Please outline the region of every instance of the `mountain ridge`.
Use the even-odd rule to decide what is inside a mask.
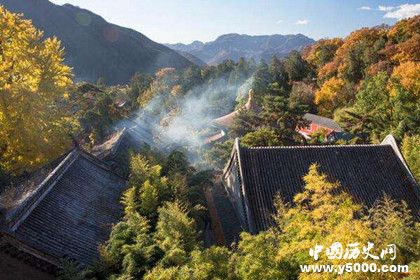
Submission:
[[[257,60],[261,59],[268,60],[274,55],[283,58],[289,53],[294,50],[300,51],[305,47],[314,43],[314,40],[302,34],[289,34],[283,35],[279,34],[267,35],[252,35],[233,33],[229,33],[218,36],[214,41],[207,42],[195,41],[190,44],[177,43],[175,44],[164,44],[177,51],[187,52],[199,58],[208,64],[216,64],[221,62],[226,59],[230,59],[237,61],[240,57],[251,58]]]
[[[65,62],[72,67],[77,81],[86,81],[95,82],[99,78],[104,78],[107,84],[120,84],[127,83],[136,71],[154,73],[158,68],[173,67],[181,69],[194,65],[191,61],[172,49],[153,41],[143,34],[132,29],[107,22],[104,18],[88,10],[69,4],[57,5],[47,0],[28,0],[24,1],[6,0],[0,0],[0,5],[13,12],[23,13],[25,18],[31,19],[34,25],[39,29],[43,30],[46,37],[56,36],[61,41],[65,51]]]

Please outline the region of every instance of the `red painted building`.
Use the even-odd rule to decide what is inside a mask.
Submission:
[[[304,136],[305,138],[310,139],[312,134],[318,130],[322,129],[326,132],[327,136],[331,134],[333,132],[343,132],[343,129],[333,120],[332,119],[308,113],[304,115],[304,119],[310,123],[307,127],[301,127],[297,128],[298,132]]]

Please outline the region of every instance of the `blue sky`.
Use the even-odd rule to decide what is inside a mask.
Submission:
[[[173,43],[178,42],[189,43],[195,40],[210,41],[223,34],[230,33],[235,33],[255,35],[270,34],[292,34],[301,33],[315,39],[337,37],[344,37],[354,30],[363,27],[375,26],[383,23],[392,24],[399,19],[420,13],[420,1],[395,1],[383,0],[379,1],[339,0],[233,0],[93,0],[51,0],[57,4],[69,3],[89,10],[104,17],[108,21],[123,26],[132,28],[161,43]]]

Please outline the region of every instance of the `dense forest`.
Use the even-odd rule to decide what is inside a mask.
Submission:
[[[235,138],[239,137],[244,146],[335,145],[362,143],[378,143],[388,134],[393,134],[401,146],[405,159],[416,178],[420,180],[420,16],[400,21],[390,27],[383,26],[355,31],[345,38],[325,39],[318,41],[301,52],[292,52],[285,59],[272,58],[269,62],[241,59],[237,62],[228,60],[215,66],[191,67],[178,71],[173,68],[160,69],[153,75],[136,72],[129,84],[109,87],[102,78],[95,84],[73,82],[71,69],[63,63],[64,52],[57,38],[47,38],[27,20],[0,7],[0,185],[11,187],[28,174],[71,149],[75,142],[87,150],[105,141],[121,121],[141,112],[148,112],[155,120],[156,146],[144,146],[142,152],[130,156],[128,186],[121,199],[125,216],[113,227],[109,240],[100,247],[101,258],[96,265],[82,270],[72,262],[65,263],[60,279],[327,279],[325,274],[300,274],[299,264],[310,262],[311,257],[306,253],[314,244],[326,241],[372,240],[379,245],[395,244],[404,254],[398,255],[398,263],[411,265],[409,279],[418,279],[420,272],[420,226],[405,205],[385,197],[369,210],[339,189],[340,182],[332,182],[314,165],[308,170],[303,191],[295,196],[293,205],[284,204],[281,197],[277,198],[276,226],[255,236],[243,232],[239,241],[230,247],[204,246],[202,235],[207,213],[203,190],[213,184],[214,174],[226,164]],[[308,125],[302,116],[308,112],[333,118],[351,135],[350,139],[325,144],[322,130],[310,140],[306,140],[296,131],[296,127]],[[200,144],[200,140],[211,132],[211,120],[235,110],[240,109],[224,140],[206,145]],[[329,275],[330,279],[395,279],[395,275],[384,273]],[[242,110],[249,88],[254,91],[256,110]],[[345,260],[324,259],[324,263],[339,264]]]

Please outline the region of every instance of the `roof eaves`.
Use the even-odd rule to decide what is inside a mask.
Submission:
[[[250,203],[246,189],[248,178],[247,179],[243,168],[244,160],[242,155],[243,149],[247,149],[240,146],[239,138],[235,138],[235,150],[237,151],[238,171],[240,175],[241,179],[241,188],[242,194],[245,204],[245,211],[249,229],[248,230],[252,233],[257,233],[257,229],[254,221],[254,213],[250,207]]]
[[[409,167],[405,160],[404,156],[402,154],[394,137],[390,134],[389,136],[388,134],[380,144],[381,145],[390,145],[392,148],[394,152],[399,159],[399,162],[409,175],[409,178],[411,182],[414,186],[413,191],[414,189],[414,192],[420,201],[420,187]]]
[[[310,149],[329,148],[339,148],[358,147],[375,147],[382,146],[382,144],[354,144],[350,145],[315,145],[295,146],[265,146],[249,147],[250,150],[259,149]]]
[[[229,159],[223,170],[222,177],[226,177],[225,176],[229,170],[231,165],[234,163],[235,155],[236,151],[237,153],[237,148],[240,146],[236,144],[238,140],[239,143],[239,139],[237,138],[235,138],[235,142]]]
[[[0,243],[4,244],[8,244],[13,247],[22,252],[28,254],[34,258],[46,263],[53,267],[57,268],[61,268],[62,266],[60,260],[56,257],[47,253],[43,252],[42,252],[27,244],[17,239],[13,234],[9,233],[2,232],[0,235]],[[30,263],[31,265],[31,261],[27,260],[29,265]],[[39,268],[38,264],[36,267]]]

